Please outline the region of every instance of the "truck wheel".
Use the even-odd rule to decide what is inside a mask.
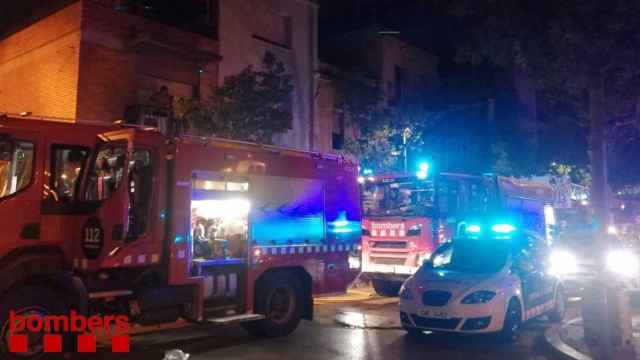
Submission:
[[[566,299],[563,288],[559,287],[556,292],[554,300],[554,308],[547,314],[550,321],[553,322],[560,322],[564,319],[566,312]]]
[[[275,337],[286,336],[295,330],[299,323],[302,317],[304,303],[302,287],[298,278],[286,272],[281,272],[267,275],[258,283],[255,296],[255,309],[257,313],[266,315],[266,319],[242,324],[245,329],[253,335],[271,337]]]
[[[46,287],[38,286],[26,286],[15,290],[10,290],[0,301],[0,321],[2,340],[0,343],[0,358],[13,360],[16,359],[45,359],[43,338],[45,334],[54,333],[54,331],[48,331],[44,329],[38,332],[31,332],[27,329],[19,329],[14,333],[17,335],[27,335],[27,352],[21,353],[10,353],[9,342],[12,333],[9,314],[12,310],[16,316],[30,317],[35,316],[41,319],[48,315],[69,315],[68,308],[63,300],[61,295]],[[71,343],[71,337],[70,333],[65,333],[63,340],[63,347]]]
[[[500,337],[502,341],[510,343],[514,343],[518,341],[520,335],[520,331],[522,323],[522,313],[521,308],[519,303],[516,299],[512,299],[509,303],[507,310],[505,314],[505,318],[503,323],[503,327],[500,333]]]
[[[378,295],[383,296],[390,297],[394,297],[398,296],[399,291],[403,283],[396,281],[391,281],[379,279],[372,279],[372,284],[375,291]]]

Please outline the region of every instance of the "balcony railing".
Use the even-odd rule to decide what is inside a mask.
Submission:
[[[139,104],[128,106],[125,112],[125,124],[132,125],[155,128],[163,134],[167,134],[169,128],[171,116],[171,112],[169,108]]]

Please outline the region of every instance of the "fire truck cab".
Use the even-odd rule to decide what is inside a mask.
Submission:
[[[50,176],[63,177],[49,170],[56,154],[36,145],[44,133],[29,136],[16,132],[6,146],[11,172],[10,194],[0,201],[0,212],[9,229],[0,239],[0,273],[3,279],[0,303],[0,324],[6,341],[9,311],[24,312],[39,309],[46,314],[65,314],[72,309],[86,315],[125,314],[132,324],[147,325],[167,323],[182,319],[195,323],[231,324],[240,322],[250,333],[268,336],[286,335],[295,329],[302,318],[312,319],[312,294],[344,292],[354,277],[349,270],[349,252],[358,248],[361,231],[356,165],[334,156],[254,144],[203,138],[170,139],[151,129],[119,129],[100,134],[82,161],[68,206],[57,208],[52,219],[45,223],[46,206],[40,195],[51,190]],[[11,212],[30,211],[22,225]],[[42,344],[29,344],[29,351],[38,356]],[[95,133],[76,134],[75,138],[95,138]],[[5,340],[0,350],[9,356]],[[38,162],[28,166],[25,159]]]
[[[361,178],[361,187],[364,213],[362,251],[362,265],[363,273],[370,278],[377,293],[384,296],[396,296],[403,281],[413,274],[431,255],[438,246],[452,238],[456,231],[457,222],[468,212],[484,210],[495,187],[495,182],[491,177],[475,176],[463,174],[442,173],[430,178],[422,178],[413,174],[384,174]]]

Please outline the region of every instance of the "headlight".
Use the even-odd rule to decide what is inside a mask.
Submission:
[[[352,269],[359,269],[361,266],[361,262],[360,257],[356,256],[349,256],[348,263],[349,261],[349,268]]]
[[[577,272],[577,263],[575,258],[570,252],[560,250],[552,252],[549,261],[550,264],[549,273],[556,276],[569,274]]]
[[[488,291],[482,290],[484,291],[476,291],[466,296],[461,302],[461,303],[466,304],[471,304],[486,303],[490,301],[495,297],[496,293],[492,291]]]
[[[633,253],[627,250],[614,250],[607,254],[606,262],[608,270],[618,275],[629,277],[636,276],[640,268],[640,265],[637,256]]]
[[[405,285],[403,285],[400,290],[400,299],[405,300],[413,300],[413,292]]]

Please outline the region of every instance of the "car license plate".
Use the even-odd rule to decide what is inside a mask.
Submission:
[[[421,316],[425,317],[443,319],[448,319],[448,315],[445,311],[435,310],[422,310],[420,313]]]

